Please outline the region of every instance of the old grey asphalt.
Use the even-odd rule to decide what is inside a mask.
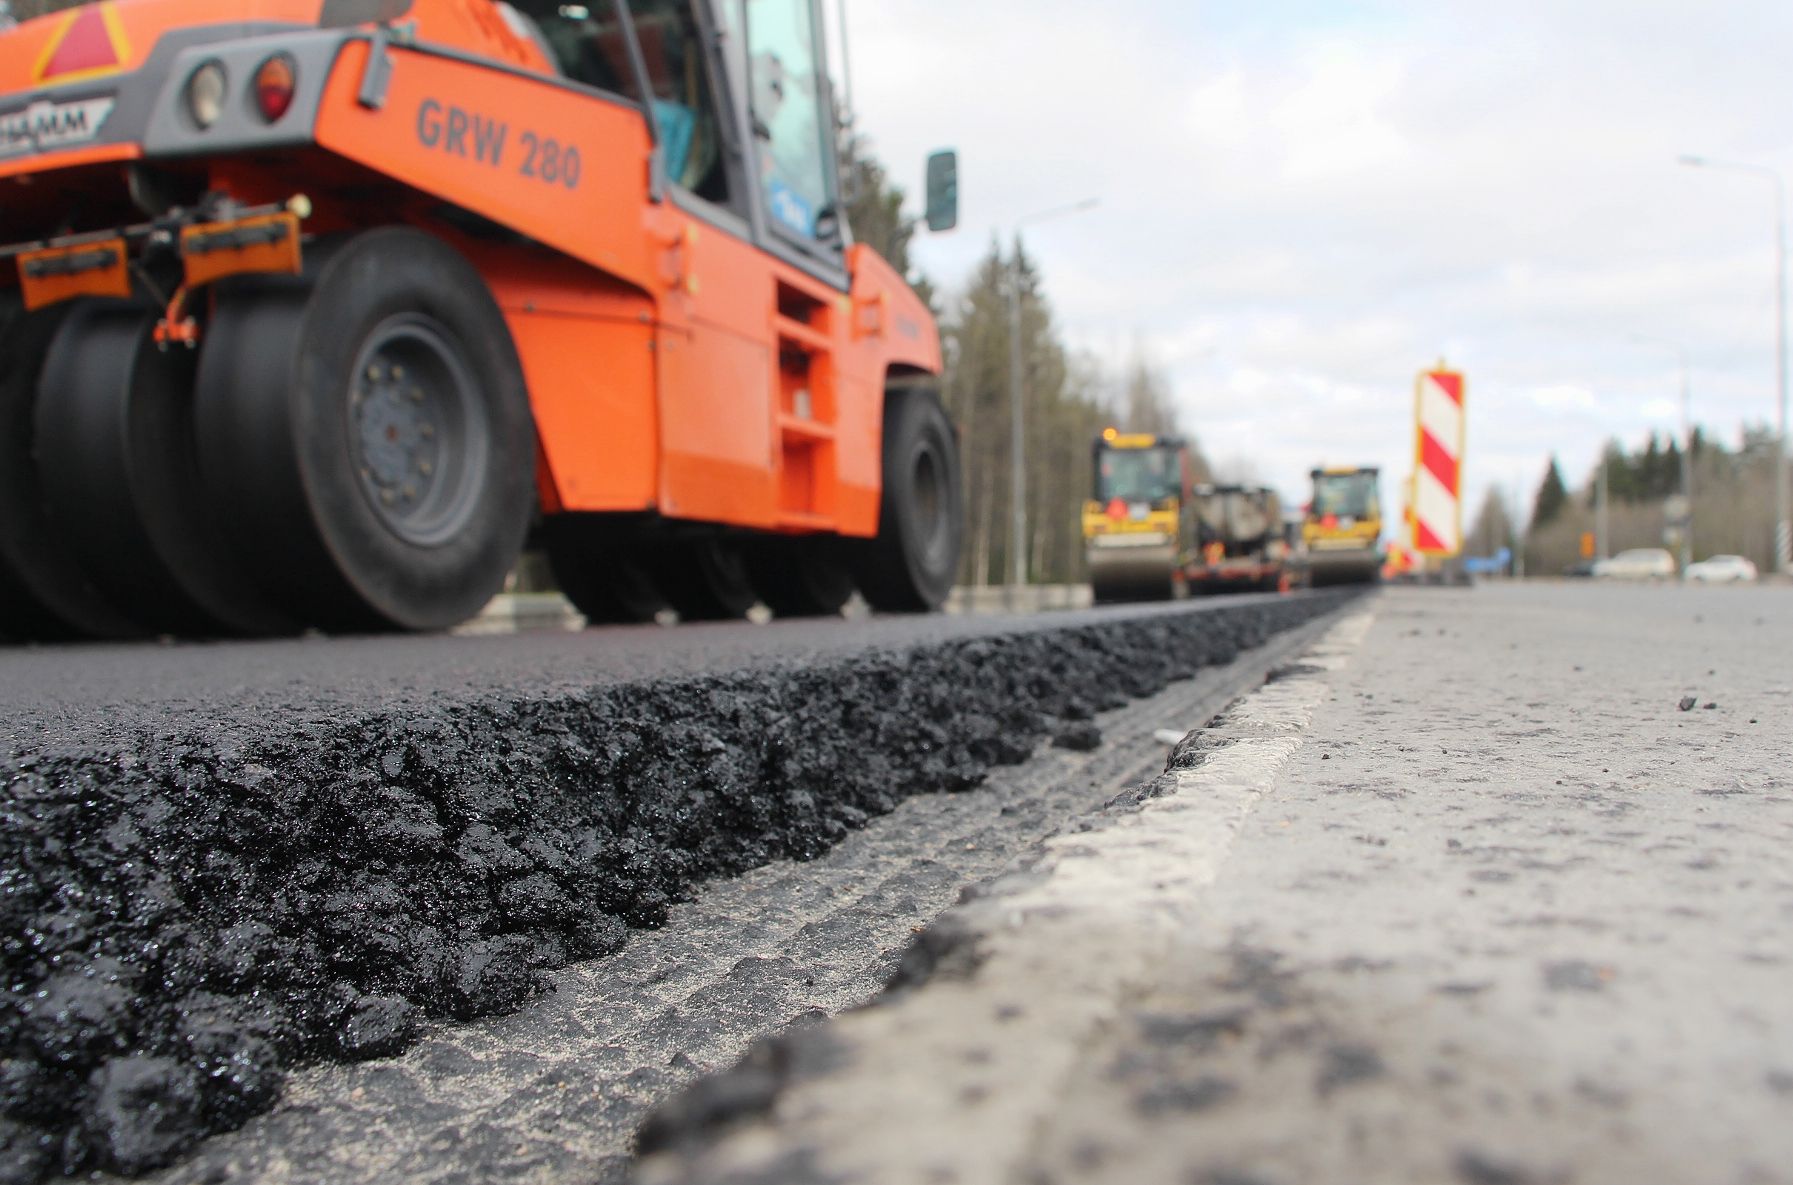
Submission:
[[[1164,795],[1048,845],[1029,871],[949,915],[939,945],[964,954],[923,987],[835,1021],[769,1061],[784,1077],[765,1114],[745,1125],[718,1125],[696,1104],[669,1113],[665,1152],[642,1169],[652,1181],[1177,1182],[1242,1185],[1306,1182],[1793,1182],[1793,596],[1786,590],[1541,585],[1387,591],[1309,657],[1185,746]]]

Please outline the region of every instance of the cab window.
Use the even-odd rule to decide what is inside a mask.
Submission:
[[[727,204],[730,198],[721,135],[721,122],[690,0],[632,0],[629,6],[650,89],[646,104],[652,115],[667,177],[674,183],[713,203]],[[561,72],[570,79],[641,102],[614,0],[592,0],[585,4],[568,4],[545,0],[513,0],[514,6],[535,21]]]
[[[836,196],[829,141],[832,131],[827,115],[818,31],[811,0],[742,0],[745,17],[749,102],[757,176],[770,221],[779,230],[803,240],[834,239]]]

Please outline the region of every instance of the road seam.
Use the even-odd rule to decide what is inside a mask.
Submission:
[[[801,1047],[772,1060],[787,1077],[771,1103],[771,1121],[714,1133],[647,1134],[644,1144],[670,1144],[676,1154],[648,1158],[641,1167],[642,1181],[846,1180],[888,1182],[1001,1182],[1025,1161],[1083,1051],[1148,979],[1177,932],[1199,918],[1203,890],[1217,878],[1241,825],[1301,745],[1335,672],[1358,650],[1374,618],[1362,608],[1345,617],[1266,685],[1232,705],[1204,736],[1226,742],[1203,750],[1199,764],[1167,774],[1175,792],[1145,799],[1139,810],[1109,815],[1086,830],[1049,839],[1031,866],[950,912],[919,944],[932,968],[924,983],[792,1040]]]

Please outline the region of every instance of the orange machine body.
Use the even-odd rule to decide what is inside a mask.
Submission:
[[[873,536],[879,521],[883,394],[892,377],[939,372],[939,334],[929,310],[886,261],[859,244],[818,253],[790,250],[758,223],[694,198],[660,176],[648,107],[569,81],[491,0],[238,0],[115,0],[36,20],[0,35],[0,245],[104,234],[135,219],[129,171],[148,166],[192,190],[226,195],[248,210],[306,195],[306,239],[402,221],[436,232],[475,263],[505,314],[527,382],[541,449],[540,490],[544,512],[631,512],[773,532]],[[297,109],[266,143],[251,134],[213,148],[169,112],[207,39],[297,49]]]

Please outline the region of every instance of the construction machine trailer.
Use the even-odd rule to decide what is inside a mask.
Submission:
[[[1287,587],[1287,546],[1283,537],[1280,502],[1272,489],[1198,483],[1193,455],[1184,440],[1150,434],[1125,434],[1111,428],[1100,434],[1093,443],[1094,488],[1082,511],[1082,531],[1094,599],[1099,602],[1165,599],[1201,592],[1274,590]]]
[[[1189,567],[1188,578],[1192,591],[1208,592],[1286,591],[1290,586],[1288,547],[1284,534],[1280,499],[1274,490],[1266,487],[1202,484],[1193,490],[1192,510],[1196,519],[1199,562]]]
[[[473,614],[501,585],[533,530],[572,602],[593,620],[735,616],[762,599],[783,614],[834,612],[857,586],[874,608],[925,611],[944,600],[957,565],[961,498],[957,439],[929,381],[942,367],[936,324],[900,275],[844,228],[820,7],[814,0],[231,0],[117,0],[21,23],[0,35],[0,634],[32,638],[444,628]],[[950,226],[956,198],[952,161],[931,161],[929,223]]]
[[[1312,472],[1312,495],[1302,529],[1308,582],[1315,586],[1376,582],[1383,561],[1380,544],[1383,523],[1379,491],[1379,470],[1374,467],[1315,468]]]

